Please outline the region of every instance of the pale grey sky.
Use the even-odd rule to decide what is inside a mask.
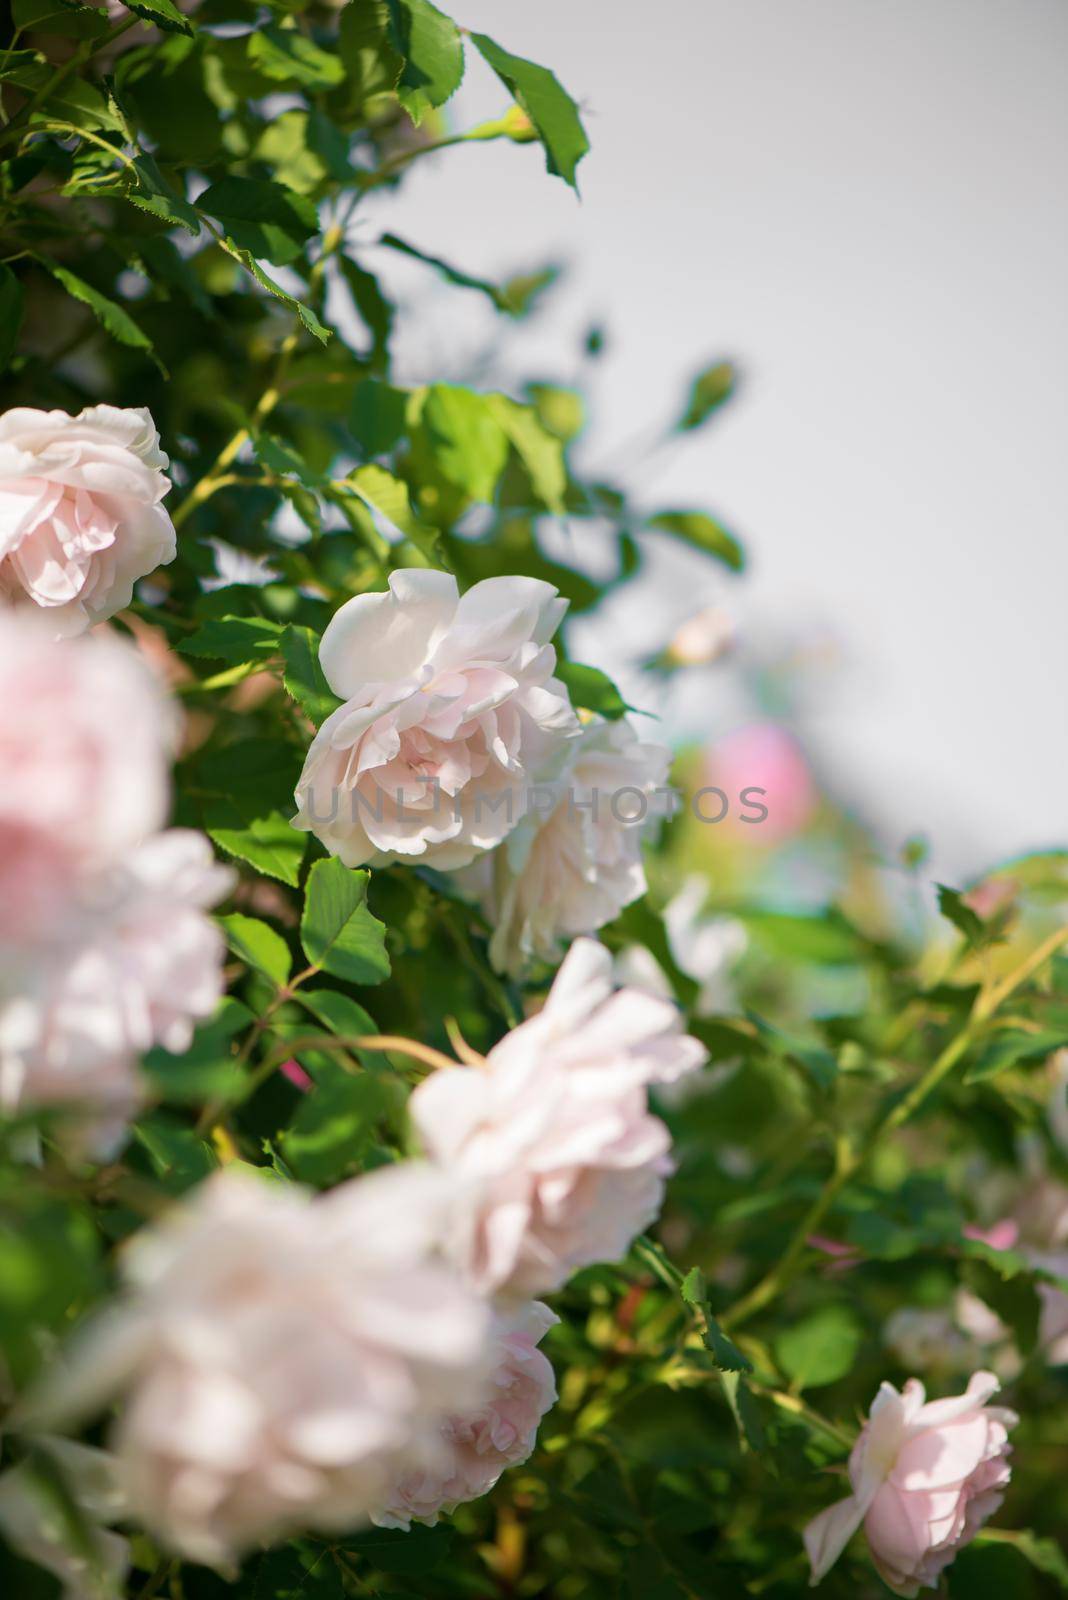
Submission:
[[[499,276],[554,256],[572,263],[567,285],[516,343],[522,370],[567,377],[579,332],[596,316],[612,335],[597,383],[592,426],[597,455],[629,462],[633,435],[672,413],[691,370],[723,352],[740,361],[745,385],[727,415],[663,463],[628,465],[634,493],[650,505],[707,504],[745,537],[751,571],[727,593],[745,628],[835,639],[842,667],[807,686],[808,733],[840,785],[883,820],[894,842],[919,829],[933,837],[937,865],[958,877],[999,856],[1068,838],[1065,690],[1068,473],[1068,221],[1068,10],[1060,0],[684,0],[666,8],[630,0],[456,0],[457,19],[554,68],[583,107],[594,148],[580,168],[582,203],[545,173],[536,147],[470,146],[418,164],[402,194],[367,208],[368,237],[387,226],[469,270]],[[417,313],[403,347],[413,376],[437,375],[493,333],[475,297],[436,288]],[[474,56],[453,117],[463,127],[503,107],[496,81]],[[683,616],[697,596],[688,567],[662,562],[658,595],[671,615]],[[428,291],[425,269],[379,260],[395,285]],[[711,735],[732,710],[702,691],[699,714]],[[605,630],[598,661],[613,665],[614,634]]]

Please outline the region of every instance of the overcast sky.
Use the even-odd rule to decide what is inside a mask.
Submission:
[[[883,821],[892,840],[927,831],[941,869],[959,876],[1016,851],[1068,838],[1066,531],[1068,496],[1068,222],[1068,8],[1059,0],[686,0],[664,8],[629,0],[457,0],[457,19],[554,68],[583,107],[594,148],[580,168],[582,203],[544,171],[537,149],[480,144],[419,163],[400,197],[379,202],[367,218],[471,270],[501,276],[552,257],[571,264],[551,307],[520,336],[523,370],[568,376],[580,332],[593,319],[607,324],[611,341],[599,374],[591,429],[597,457],[626,463],[635,494],[650,505],[705,504],[745,537],[752,568],[727,595],[747,631],[832,639],[840,667],[806,685],[808,734],[839,785]],[[693,368],[727,352],[745,373],[738,401],[688,448],[648,463],[633,452],[634,437],[672,414]],[[404,345],[412,377],[433,376],[491,334],[475,296],[435,288]],[[453,119],[463,127],[502,108],[499,86],[474,55]],[[683,616],[703,595],[683,564],[660,564],[658,601],[666,613]],[[732,711],[702,692],[699,715],[713,737]],[[389,264],[392,281],[424,290],[423,269]],[[597,659],[611,665],[613,633]]]

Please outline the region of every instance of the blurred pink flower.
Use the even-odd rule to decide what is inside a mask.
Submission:
[[[65,412],[15,408],[0,416],[0,602],[34,605],[46,613],[52,637],[71,636],[113,615],[130,603],[134,581],[175,558],[175,529],[161,502],[171,487],[165,471],[169,463],[148,410],[97,405],[72,416]]]
[[[730,806],[721,827],[749,836],[757,843],[774,845],[803,831],[818,806],[818,791],[800,745],[786,729],[772,722],[743,726],[717,740],[707,752],[702,782],[722,789]],[[757,805],[766,806],[769,815],[760,822],[739,821]],[[740,796],[748,789],[764,790],[763,794],[753,795],[748,812]],[[709,797],[701,803],[713,816],[715,797]]]
[[[69,924],[49,947],[41,951],[20,995],[0,1007],[0,1103],[6,1107],[67,1103],[90,1113],[99,1126],[99,1141],[105,1146],[140,1099],[137,1057],[156,1044],[178,1054],[189,1047],[195,1022],[211,1015],[222,993],[225,947],[220,930],[205,912],[229,891],[234,874],[216,862],[205,835],[179,828],[159,833],[131,852],[125,864],[91,880],[71,909]]]
[[[113,638],[95,637],[57,645],[39,617],[0,611],[0,937],[21,947],[64,916],[79,876],[112,867],[165,820],[169,760],[176,728],[175,717],[162,689],[131,648]]]
[[[279,1071],[297,1088],[303,1092],[309,1092],[314,1086],[313,1080],[296,1059],[290,1058],[280,1066]]]
[[[665,1178],[672,1169],[668,1129],[647,1110],[647,1084],[672,1082],[703,1063],[707,1054],[698,1041],[682,1033],[680,1014],[669,1002],[630,988],[613,993],[611,954],[592,939],[576,940],[559,971],[543,1010],[508,1034],[492,1049],[483,1066],[440,1070],[417,1087],[408,1105],[429,1157],[447,1171],[456,1188],[450,1229],[454,1254],[480,1292],[503,1290],[524,1296],[556,1289],[580,1266],[619,1259],[660,1210]]]
[[[1008,1433],[1019,1420],[1011,1410],[986,1404],[1000,1389],[993,1373],[975,1372],[964,1395],[927,1403],[923,1384],[910,1378],[901,1392],[883,1382],[848,1462],[853,1493],[812,1520],[803,1533],[815,1584],[826,1574],[863,1521],[874,1564],[887,1585],[899,1596],[914,1597],[922,1587],[936,1589],[940,1574],[1000,1505],[1010,1476]]]
[[[403,1163],[354,1180],[322,1196],[231,1169],[212,1177],[126,1248],[127,1297],[95,1323],[25,1404],[24,1426],[72,1425],[118,1397],[122,1407],[111,1441],[132,1514],[170,1548],[191,1560],[227,1570],[245,1551],[301,1530],[347,1531],[365,1521],[399,1477],[447,1462],[441,1431],[445,1416],[480,1406],[491,1366],[489,1312],[437,1255],[443,1179],[422,1164]]]
[[[537,1347],[542,1337],[559,1319],[543,1303],[534,1301],[499,1314],[495,1328],[491,1388],[487,1399],[475,1410],[450,1416],[442,1427],[448,1458],[440,1470],[409,1473],[401,1479],[373,1519],[379,1526],[409,1528],[413,1517],[433,1525],[441,1511],[450,1511],[460,1503],[481,1497],[492,1489],[505,1469],[525,1461],[533,1450],[540,1421],[557,1399],[553,1367]]]

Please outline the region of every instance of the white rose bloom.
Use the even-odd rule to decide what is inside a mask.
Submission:
[[[567,608],[551,585],[524,577],[501,577],[480,582],[461,597],[452,576],[428,569],[403,569],[390,575],[388,591],[359,595],[340,608],[324,632],[319,656],[329,686],[345,703],[326,720],[310,747],[296,795],[295,827],[312,832],[348,866],[410,858],[441,869],[457,868],[499,843],[523,815],[532,783],[557,771],[578,724],[565,687],[552,676],[557,656],[549,641]]]
[[[671,1083],[705,1063],[706,1051],[697,1040],[682,1033],[679,1010],[667,1002],[636,990],[613,991],[611,954],[593,940],[579,939],[562,964],[543,1010],[508,1034],[490,1052],[483,1066],[438,1070],[420,1084],[409,1099],[409,1110],[426,1151],[455,1184],[448,1248],[479,1291],[529,1295],[555,1290],[580,1266],[621,1259],[632,1241],[658,1214],[671,1164],[669,1131],[648,1109],[647,1085]]]
[[[384,1506],[372,1515],[379,1526],[409,1529],[413,1518],[434,1525],[440,1513],[487,1494],[507,1468],[525,1462],[533,1450],[540,1421],[557,1399],[553,1367],[537,1346],[549,1328],[560,1320],[541,1302],[533,1301],[499,1313],[495,1320],[490,1388],[480,1407],[450,1415],[441,1427],[446,1455],[441,1468],[410,1472],[395,1485]]]
[[[666,783],[671,753],[663,746],[642,742],[626,721],[597,721],[587,723],[570,749],[567,766],[554,785],[540,785],[533,809],[493,856],[459,875],[461,884],[476,896],[494,929],[489,951],[495,968],[517,975],[532,960],[556,961],[566,940],[597,931],[647,891],[642,852],[643,823],[665,812],[654,796]]]
[[[76,878],[113,866],[165,821],[170,760],[176,728],[175,716],[163,690],[134,650],[116,639],[95,637],[56,646],[47,626],[36,617],[0,611],[0,937],[20,946],[65,913]]]
[[[175,529],[161,502],[171,485],[164,472],[169,464],[149,411],[98,405],[73,416],[65,412],[17,408],[0,415],[0,602],[33,604],[45,610],[55,635],[78,634],[129,605],[135,581],[176,557]]]
[[[194,1561],[228,1570],[248,1550],[304,1530],[344,1532],[366,1521],[400,1475],[443,1463],[442,1421],[451,1411],[480,1404],[490,1370],[490,1313],[435,1254],[443,1181],[426,1167],[408,1163],[366,1175],[317,1198],[292,1185],[228,1171],[209,1179],[161,1223],[143,1231],[123,1255],[128,1297],[75,1344],[66,1370],[57,1370],[25,1408],[29,1423],[84,1418],[116,1395],[122,1404],[111,1442],[132,1514],[174,1551]]]
[[[126,863],[86,885],[65,940],[37,954],[22,993],[0,1007],[0,1103],[9,1109],[22,1104],[70,1104],[100,1117],[101,1137],[120,1127],[139,1100],[136,1059],[155,1044],[178,1053],[188,1048],[195,1022],[211,1015],[223,990],[224,943],[219,929],[204,912],[226,895],[234,879],[231,871],[215,862],[208,839],[197,832],[175,829],[158,834],[132,852]]]

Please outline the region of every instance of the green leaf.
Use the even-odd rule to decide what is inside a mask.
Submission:
[[[220,240],[221,246],[240,263],[259,284],[293,311],[306,329],[325,345],[330,340],[331,332],[319,320],[312,310],[304,305],[283,289],[261,268],[252,253],[238,244],[231,238],[227,236]]]
[[[796,1062],[819,1090],[826,1092],[832,1087],[838,1075],[838,1062],[832,1053],[818,1045],[798,1038],[768,1023],[751,1012],[748,1019],[756,1029],[761,1043],[770,1055],[777,1059]]]
[[[693,381],[684,411],[676,426],[678,431],[690,431],[702,425],[712,413],[724,404],[734,392],[736,380],[735,370],[731,363],[722,361],[699,372]]]
[[[365,504],[376,510],[435,565],[445,566],[444,556],[439,535],[436,530],[423,523],[412,510],[407,485],[385,469],[373,463],[357,468],[345,481]]]
[[[244,962],[262,973],[279,988],[286,983],[291,972],[291,958],[287,945],[280,935],[266,923],[239,913],[218,918],[230,949]]]
[[[558,661],[555,674],[567,687],[573,703],[577,706],[604,716],[607,720],[617,720],[632,709],[623,699],[615,685],[600,669],[568,661]]]
[[[405,61],[396,88],[397,97],[417,126],[429,111],[444,104],[461,84],[464,71],[464,56],[461,38],[455,23],[427,0],[388,0],[392,43]]]
[[[771,953],[784,958],[828,965],[851,965],[863,959],[865,947],[856,930],[836,908],[829,908],[821,913],[805,914],[741,907],[737,914],[752,937]]]
[[[389,10],[385,0],[352,0],[342,10],[338,36],[339,53],[346,71],[346,85],[354,111],[358,117],[365,117],[367,104],[376,97],[393,92],[399,80],[404,63],[402,57],[392,45]]]
[[[554,281],[558,275],[557,268],[546,268],[542,272],[526,277],[513,279],[502,285],[464,271],[437,256],[417,248],[390,231],[380,237],[379,244],[430,266],[452,285],[477,291],[485,295],[499,312],[517,318],[522,317],[530,307],[538,293]]]
[[[103,8],[62,0],[13,0],[12,13],[16,28],[21,31],[84,39],[98,39],[109,30],[109,20]]]
[[[1012,1066],[1027,1062],[1043,1060],[1056,1051],[1068,1046],[1068,1029],[1054,1028],[1028,1033],[1013,1029],[998,1032],[973,1065],[969,1067],[964,1078],[964,1083],[976,1083],[992,1077]]]
[[[372,344],[366,358],[373,371],[386,371],[389,363],[389,343],[393,322],[394,308],[382,293],[376,278],[347,256],[341,254],[338,258],[339,266],[360,317],[371,334]]]
[[[350,996],[337,990],[302,987],[296,992],[296,999],[335,1035],[353,1037],[375,1034],[379,1031],[375,1022],[359,1003]],[[368,1051],[365,1063],[374,1068],[381,1066],[381,1058]]]
[[[997,1528],[981,1529],[975,1540],[976,1547],[1006,1545],[1014,1549],[1039,1572],[1051,1578],[1062,1591],[1068,1591],[1068,1556],[1056,1539],[1041,1537],[1032,1530],[1009,1530]]]
[[[282,1153],[300,1180],[323,1188],[358,1173],[375,1138],[376,1125],[386,1108],[382,1079],[364,1071],[355,1075],[331,1058],[317,1055],[311,1060],[303,1049],[297,1056],[310,1071],[316,1085],[302,1100],[288,1127],[278,1136]]]
[[[158,284],[160,280],[183,294],[204,318],[213,318],[215,314],[213,304],[193,266],[178,250],[170,239],[161,234],[153,238],[141,238],[137,240],[137,252],[143,260],[145,273]]]
[[[370,873],[347,868],[335,858],[314,863],[309,875],[301,927],[301,940],[309,961],[329,973],[357,984],[369,985],[381,982],[390,975],[390,961],[385,946],[385,927],[370,911],[365,902]]]
[[[122,344],[145,352],[165,376],[165,370],[156,357],[151,342],[145,334],[123,309],[66,268],[45,258],[41,262],[73,298],[86,305],[109,335]]]
[[[428,388],[419,420],[430,443],[435,465],[448,482],[476,501],[490,502],[507,459],[508,438],[499,420],[493,398],[460,386],[437,384]]]
[[[405,433],[408,392],[374,378],[369,378],[358,384],[354,390],[350,419],[351,430],[363,453],[370,457],[390,453]]]
[[[565,444],[569,443],[581,434],[586,422],[585,406],[582,396],[575,390],[542,383],[531,383],[526,387],[544,427],[554,434]]]
[[[279,624],[257,617],[240,617],[228,615],[221,618],[209,618],[194,634],[177,642],[176,649],[188,656],[209,658],[222,661],[231,666],[260,662],[278,654],[283,631]]]
[[[666,511],[651,517],[649,527],[672,535],[721,561],[733,571],[741,571],[746,563],[741,545],[723,526],[708,514],[697,511]]]
[[[766,1447],[766,1436],[756,1401],[744,1376],[739,1372],[723,1371],[720,1380],[737,1428],[744,1447],[758,1453]]]
[[[163,177],[153,157],[143,152],[133,159],[133,169],[137,177],[137,186],[125,188],[126,198],[141,209],[167,222],[171,226],[181,226],[194,236],[199,235],[201,223],[196,211]]]
[[[942,884],[936,884],[939,911],[957,928],[970,946],[976,947],[988,941],[991,931],[974,910],[965,903],[960,892]]]
[[[285,28],[270,25],[258,27],[249,40],[248,61],[265,77],[281,83],[296,83],[309,90],[325,90],[335,87],[344,81],[345,73],[344,63],[337,55],[322,49],[296,27]]]
[[[774,1348],[777,1364],[796,1388],[801,1389],[824,1386],[844,1377],[852,1368],[863,1339],[863,1331],[853,1311],[845,1305],[831,1304],[816,1310],[800,1321],[781,1331],[775,1338]]]
[[[559,438],[545,428],[534,409],[518,404],[505,395],[495,394],[488,398],[496,416],[525,467],[536,495],[548,509],[561,516],[564,512],[567,481],[562,444]]]
[[[230,239],[257,259],[265,259],[276,265],[288,265],[302,253],[305,242],[319,230],[316,208],[307,198],[276,183],[227,175],[207,188],[197,199],[197,207],[220,221]]]
[[[0,264],[0,373],[5,370],[16,350],[22,325],[24,298],[21,283],[7,265]]]
[[[278,181],[299,194],[310,194],[331,178],[342,183],[351,181],[353,175],[348,156],[348,137],[323,111],[314,108],[285,111],[271,121],[261,134],[255,148],[257,158],[270,164]]]
[[[306,850],[309,836],[293,828],[288,816],[277,809],[264,810],[264,802],[251,799],[243,793],[206,800],[203,811],[204,825],[213,842],[228,855],[248,864],[258,872],[293,887],[297,887]]]
[[[318,728],[326,718],[343,703],[330,689],[319,661],[318,640],[310,628],[290,623],[282,635],[282,648],[286,666],[284,682],[287,691],[314,724]]]
[[[171,1103],[199,1103],[215,1099],[228,1100],[241,1085],[242,1076],[234,1057],[233,1041],[236,1034],[253,1023],[253,1014],[248,1007],[233,997],[225,996],[212,1018],[198,1027],[188,1050],[179,1056],[160,1048],[151,1050],[143,1059],[142,1066],[162,1097]]]
[[[545,149],[548,171],[562,177],[572,187],[577,189],[575,174],[578,163],[589,150],[589,142],[574,102],[548,69],[506,51],[485,34],[471,34],[473,43],[530,119]]]
[[[123,0],[126,7],[144,20],[153,23],[162,31],[193,36],[194,30],[188,19],[171,0]]]
[[[134,1137],[148,1155],[155,1175],[169,1192],[180,1193],[194,1186],[218,1168],[219,1163],[212,1146],[172,1114],[162,1110],[153,1110],[139,1118],[132,1129]]]
[[[707,1286],[703,1274],[699,1268],[693,1267],[686,1274],[680,1287],[680,1293],[684,1302],[696,1312],[702,1324],[702,1336],[706,1347],[718,1368],[727,1372],[749,1372],[753,1366],[721,1329],[711,1311],[707,1294]]]

